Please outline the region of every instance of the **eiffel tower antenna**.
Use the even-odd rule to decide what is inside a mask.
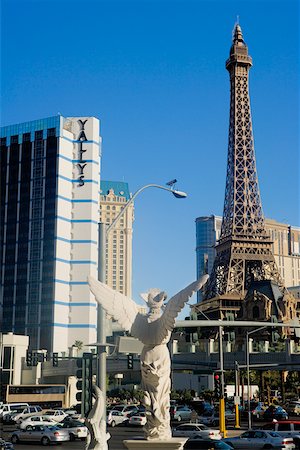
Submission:
[[[295,301],[285,288],[277,267],[272,250],[272,242],[266,230],[259,189],[253,138],[248,80],[249,70],[252,65],[252,59],[248,54],[248,49],[244,41],[241,26],[237,22],[234,28],[232,44],[229,57],[225,64],[230,76],[230,89],[231,93],[226,184],[223,217],[220,238],[216,246],[216,256],[212,272],[205,292],[203,301],[197,305],[199,311],[207,311],[214,310],[214,314],[218,313],[220,319],[224,318],[230,308],[235,314],[239,310],[252,282],[266,281],[274,284],[280,292],[278,296],[285,299],[287,305],[283,309],[288,312],[288,319],[292,319],[296,314],[296,305]]]

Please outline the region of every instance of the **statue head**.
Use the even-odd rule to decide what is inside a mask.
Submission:
[[[140,294],[141,298],[145,301],[150,309],[150,312],[155,314],[156,313],[160,313],[164,301],[166,300],[167,296],[166,292],[160,290],[160,289],[156,288],[152,288],[146,293],[142,293]]]

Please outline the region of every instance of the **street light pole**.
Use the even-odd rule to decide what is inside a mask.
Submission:
[[[251,416],[250,397],[251,399],[250,390],[250,357],[249,340],[249,336],[254,333],[262,330],[268,327],[264,326],[263,326],[254,330],[246,332],[246,356],[247,376],[247,388],[248,416],[248,429],[251,429],[252,425],[251,420]]]
[[[224,367],[223,346],[223,327],[219,325],[219,358],[220,362],[221,384],[221,396],[219,406],[219,416],[220,428],[220,432],[223,433],[223,437],[226,438],[227,436],[226,426],[225,415],[225,396],[224,375]]]
[[[155,184],[148,184],[137,190],[128,201],[110,225],[99,222],[98,227],[98,280],[104,283],[106,282],[106,246],[109,233],[120,219],[137,196],[139,194],[147,188],[158,188],[172,193],[177,198],[184,198],[188,195],[184,192],[168,188]],[[97,358],[96,381],[97,386],[101,389],[103,395],[104,411],[101,420],[100,427],[101,433],[105,434],[106,426],[106,360],[107,354],[106,331],[106,323],[107,323],[105,310],[98,304],[97,315]]]

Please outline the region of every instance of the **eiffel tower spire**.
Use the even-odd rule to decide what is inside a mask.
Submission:
[[[252,59],[248,54],[248,48],[245,43],[240,25],[236,24],[233,31],[233,40],[226,66],[230,76],[230,111],[227,170],[224,207],[220,238],[216,246],[216,256],[211,276],[204,297],[203,303],[211,299],[229,298],[238,300],[237,304],[243,300],[251,283],[255,281],[262,281],[269,280],[278,286],[283,296],[290,296],[287,292],[276,265],[272,250],[272,241],[266,231],[259,189],[254,148],[248,79],[249,71],[252,65]]]

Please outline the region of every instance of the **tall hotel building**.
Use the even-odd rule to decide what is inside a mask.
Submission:
[[[106,250],[106,283],[112,288],[131,298],[132,290],[132,228],[134,217],[134,207],[132,202],[108,235]],[[100,187],[101,196],[100,201],[100,221],[108,225],[112,223],[131,197],[129,190],[128,183],[116,181],[105,181],[101,180]]]
[[[265,219],[265,227],[270,236],[272,241],[272,252],[275,258],[277,266],[281,276],[285,282],[285,286],[294,292],[295,288],[300,286],[300,228],[286,224],[270,219]],[[210,274],[212,270],[214,261],[216,255],[215,246],[220,236],[221,232],[222,216],[210,215],[212,216],[201,216],[196,219],[196,249],[197,271],[197,278],[206,273]],[[198,292],[198,302],[202,299],[201,292]]]
[[[87,283],[89,273],[97,278],[98,260],[98,227],[99,215],[101,139],[99,132],[99,120],[93,117],[76,117],[66,118],[59,116],[3,127],[1,133],[1,285],[1,331],[29,335],[31,349],[46,349],[50,351],[66,351],[77,339],[88,345],[96,340],[96,303]]]

